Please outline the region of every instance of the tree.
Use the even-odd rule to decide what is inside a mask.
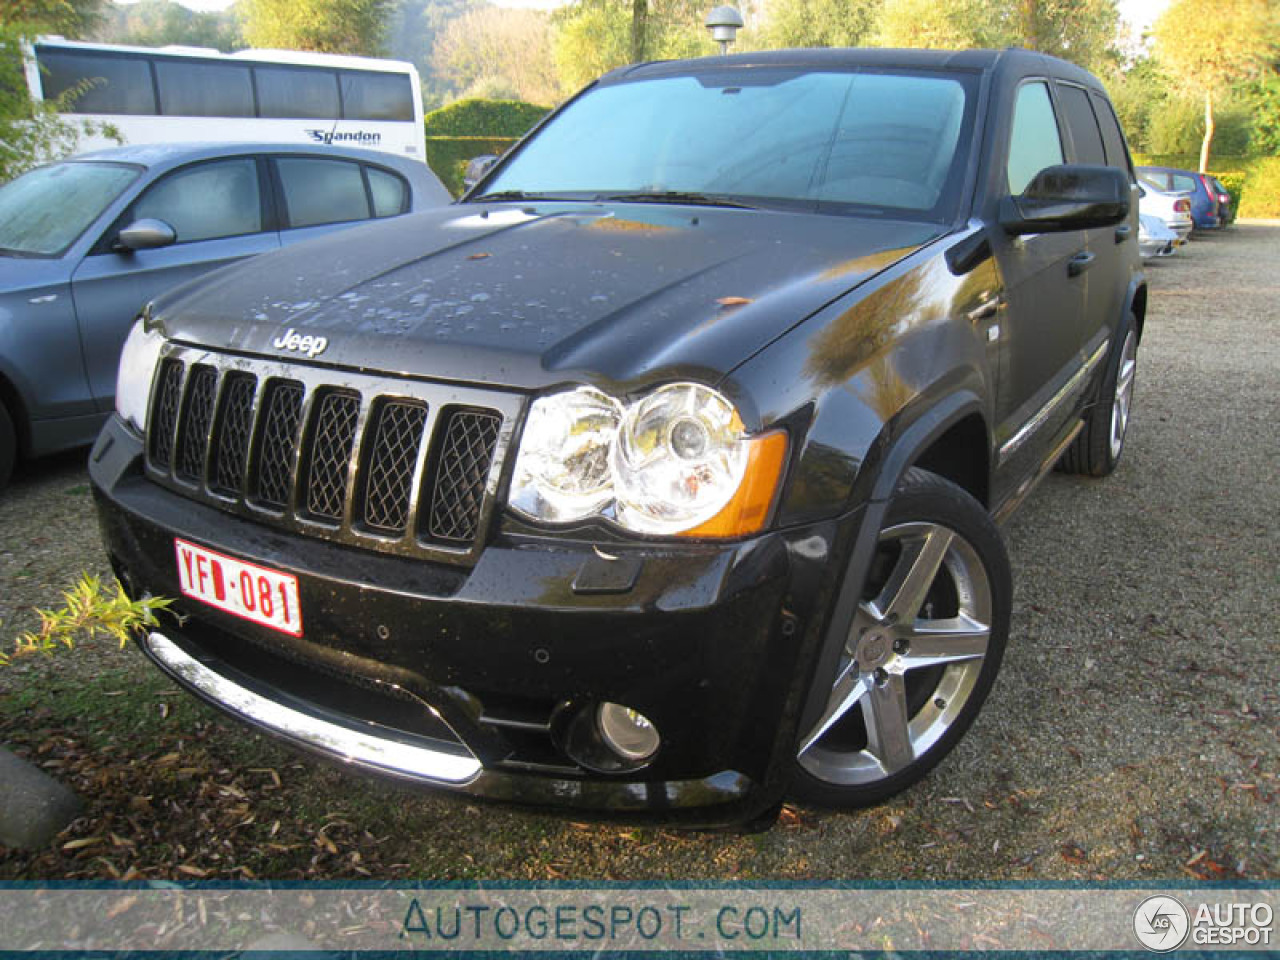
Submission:
[[[245,45],[240,33],[240,24],[232,11],[213,13],[194,11],[172,0],[141,0],[129,5],[111,4],[91,35],[94,40],[101,42],[147,46],[161,46],[173,44],[216,48],[228,53]]]
[[[952,49],[973,47],[994,48],[1017,46],[1063,58],[1095,71],[1116,60],[1116,39],[1119,20],[1115,0],[954,0],[945,4],[933,0],[886,0],[877,37],[879,45]]]
[[[83,36],[94,26],[102,12],[105,0],[4,0],[0,5],[0,28],[21,28],[26,34],[43,33],[57,33],[74,39]]]
[[[577,0],[556,12],[553,21],[559,29],[555,41],[555,57],[562,84],[566,90],[576,89],[608,70],[641,60],[695,57],[709,52],[709,39],[702,24],[706,5],[700,0],[646,0],[638,5],[632,0]]]
[[[391,19],[387,40],[388,54],[395,59],[410,61],[418,68],[422,81],[424,109],[430,110],[443,104],[450,96],[456,96],[458,89],[448,76],[437,74],[431,59],[437,40],[452,21],[478,5],[478,0],[403,0],[396,8]]]
[[[13,26],[0,26],[0,184],[5,182],[38,165],[56,160],[76,152],[82,134],[100,133],[119,140],[118,131],[111,127],[68,118],[60,115],[83,89],[70,89],[54,101],[34,102],[28,93],[19,39],[30,32]]]
[[[553,31],[548,14],[533,10],[487,6],[475,9],[450,22],[435,42],[431,62],[435,76],[447,77],[453,88],[467,96],[502,94],[506,98],[547,105],[557,102],[562,95],[553,52]]]
[[[1200,151],[1199,170],[1207,173],[1215,131],[1215,101],[1233,84],[1275,73],[1274,62],[1280,55],[1280,15],[1273,0],[1175,0],[1155,24],[1155,53],[1170,77],[1185,90],[1204,102],[1204,132]]]
[[[768,20],[753,39],[753,45],[765,48],[859,46],[871,35],[885,0],[778,0],[768,7]]]
[[[875,38],[876,45],[890,47],[949,49],[1002,47],[1011,42],[1000,7],[989,0],[955,0],[949,3],[940,3],[935,0],[886,0],[883,8]]]
[[[244,37],[251,47],[280,48],[355,55],[378,56],[384,52],[384,37],[396,0],[240,0]]]

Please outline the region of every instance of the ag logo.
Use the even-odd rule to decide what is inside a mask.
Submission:
[[[1164,895],[1158,895],[1147,898],[1139,905],[1134,916],[1134,932],[1140,943],[1149,950],[1162,953],[1174,950],[1184,942],[1189,931],[1190,919],[1187,910],[1177,899]]]

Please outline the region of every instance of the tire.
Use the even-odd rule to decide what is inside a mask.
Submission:
[[[0,402],[0,490],[4,489],[8,483],[16,460],[17,450],[16,431],[12,420],[4,404]]]
[[[957,744],[979,711],[998,673],[1008,634],[1012,591],[1008,557],[998,528],[982,505],[960,487],[928,471],[910,469],[895,492],[822,720],[800,738],[790,792],[797,799],[823,807],[854,808],[878,803],[917,782]]]
[[[1098,400],[1085,417],[1083,428],[1056,465],[1064,472],[1098,477],[1107,476],[1115,470],[1123,451],[1131,409],[1136,372],[1137,333],[1135,320],[1131,314],[1128,321],[1119,331],[1120,349],[1109,359],[1107,373]]]

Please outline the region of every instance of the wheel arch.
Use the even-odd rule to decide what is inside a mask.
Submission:
[[[1126,295],[1125,306],[1125,315],[1132,315],[1135,319],[1137,338],[1139,343],[1141,343],[1148,304],[1148,288],[1144,278],[1139,277],[1132,282]],[[1120,320],[1125,320],[1123,315]]]
[[[856,613],[862,585],[867,576],[892,495],[907,470],[916,465],[929,470],[920,460],[940,462],[953,453],[959,440],[980,429],[983,439],[982,449],[988,465],[990,461],[990,442],[982,400],[972,389],[960,388],[945,395],[909,423],[892,442],[880,460],[860,517],[856,535],[836,591],[837,598],[808,682],[808,693],[799,717],[798,731],[809,730],[821,715],[827,691],[825,685],[814,682],[817,677],[834,676],[849,628]],[[982,473],[989,481],[989,468]]]
[[[2,368],[0,370],[0,402],[6,409],[13,424],[17,443],[17,454],[20,459],[28,456],[31,446],[31,428],[26,406],[23,401],[21,393]]]

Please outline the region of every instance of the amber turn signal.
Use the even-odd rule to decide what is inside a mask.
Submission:
[[[781,479],[786,460],[788,445],[787,433],[783,429],[764,434],[751,440],[746,469],[741,484],[732,499],[713,517],[701,524],[680,533],[681,537],[722,538],[743,536],[759,531],[767,522]]]

